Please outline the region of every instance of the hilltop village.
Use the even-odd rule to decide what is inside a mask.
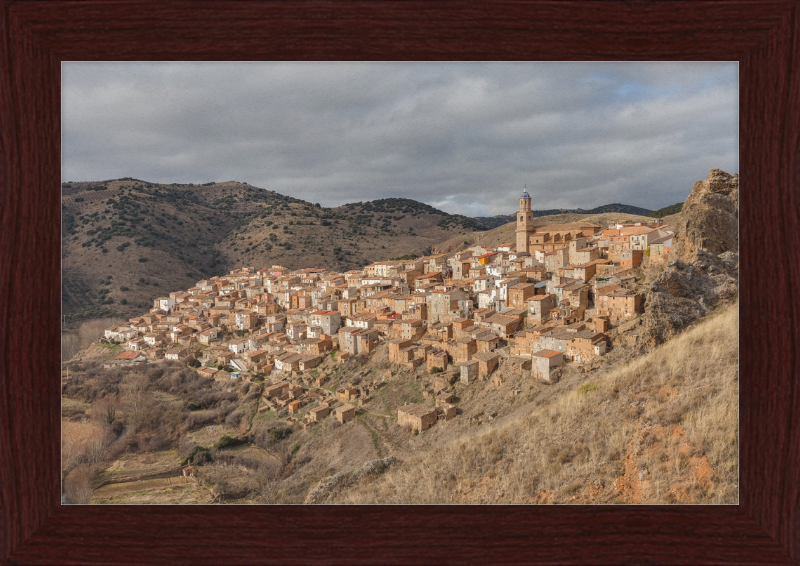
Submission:
[[[520,197],[516,223],[516,240],[493,248],[476,246],[460,252],[377,262],[362,269],[340,273],[318,268],[291,271],[283,267],[245,268],[197,282],[194,287],[155,299],[150,312],[106,329],[104,341],[122,344],[126,350],[105,367],[137,365],[166,360],[182,361],[215,381],[266,381],[262,411],[273,410],[308,429],[331,414],[346,424],[384,383],[378,380],[332,391],[323,388],[328,376],[318,368],[328,358],[340,363],[353,358],[365,358],[386,342],[390,364],[442,376],[434,381],[435,408],[423,403],[397,406],[397,423],[419,432],[459,414],[449,387],[450,382],[499,379],[498,366],[513,363],[534,380],[557,381],[560,365],[585,363],[608,352],[617,339],[631,340],[630,333],[615,338],[614,330],[643,311],[644,290],[640,290],[633,270],[647,257],[649,263],[666,263],[672,242],[673,231],[659,220],[649,223],[599,225],[583,222],[534,227],[530,196],[526,192]]]

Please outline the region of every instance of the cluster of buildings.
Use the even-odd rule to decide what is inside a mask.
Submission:
[[[477,246],[452,254],[441,254],[406,260],[376,262],[362,269],[339,273],[320,268],[291,270],[279,266],[257,269],[250,267],[198,282],[194,287],[155,299],[150,312],[105,330],[105,338],[124,344],[126,350],[114,363],[127,364],[160,359],[184,361],[198,367],[198,372],[218,380],[262,376],[278,383],[268,390],[266,407],[287,408],[291,416],[313,400],[320,405],[305,415],[306,425],[322,418],[340,401],[335,413],[342,423],[351,418],[349,409],[368,400],[370,384],[336,398],[320,387],[326,378],[315,369],[333,352],[336,361],[372,353],[380,344],[388,344],[389,362],[413,370],[422,366],[431,374],[455,368],[462,381],[487,378],[509,357],[524,357],[533,376],[548,381],[552,370],[565,363],[584,363],[607,352],[611,328],[643,311],[643,294],[638,288],[632,271],[648,255],[650,263],[667,261],[673,232],[659,220],[648,224],[614,224],[605,228],[586,222],[534,227],[530,196],[525,192],[520,199],[515,242],[492,247]],[[421,409],[405,406],[403,420],[421,431],[437,420]],[[448,420],[454,414],[445,402],[435,414]]]

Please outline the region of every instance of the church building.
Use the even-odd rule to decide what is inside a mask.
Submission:
[[[531,207],[531,198],[527,191],[525,190],[519,200],[519,211],[517,215],[516,240],[516,248],[517,252],[530,252],[529,248],[530,238],[536,230],[533,224],[533,213]]]
[[[601,232],[600,226],[587,222],[579,222],[547,225],[536,228],[533,222],[534,217],[531,205],[531,198],[526,189],[519,200],[519,210],[517,214],[516,233],[516,246],[517,252],[526,252],[532,254],[536,251],[549,252],[559,249],[568,248],[572,242],[582,238],[588,238]],[[586,243],[582,243],[578,248],[583,248]]]

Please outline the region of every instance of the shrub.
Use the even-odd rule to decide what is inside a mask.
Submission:
[[[440,367],[432,367],[430,371],[430,374],[442,373],[444,370]]]
[[[265,430],[262,427],[255,435],[255,441],[258,446],[262,448],[267,448],[269,449],[282,440],[286,438],[292,433],[292,429],[287,427],[270,427]]]
[[[245,412],[240,409],[237,409],[228,415],[224,422],[228,425],[235,428],[241,426],[242,421],[247,418]]]
[[[272,441],[274,442],[278,442],[288,437],[292,432],[292,428],[269,428],[268,432]]]
[[[93,493],[94,471],[92,467],[87,464],[81,464],[69,474],[67,476],[64,481],[64,487],[66,502],[74,504],[88,504],[91,500]]]
[[[186,466],[191,459],[193,465],[201,464],[211,460],[211,457],[207,448],[200,446],[195,446],[184,459],[180,463],[181,466]]]
[[[232,437],[228,435],[224,435],[215,443],[214,447],[219,450],[230,447],[238,446],[244,442],[238,438]]]
[[[142,262],[147,262],[149,258],[141,257],[137,259],[139,260],[137,261]]]

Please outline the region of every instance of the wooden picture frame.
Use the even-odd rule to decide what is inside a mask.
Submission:
[[[800,279],[797,228],[800,215],[798,159],[800,126],[800,0],[754,1],[555,2],[549,1],[475,3],[431,2],[206,2],[6,0],[2,4],[0,81],[0,238],[0,560],[1,564],[256,563],[505,563],[580,564],[659,563],[724,564],[796,564],[800,558],[800,383],[797,376],[800,308],[792,283]],[[717,60],[740,61],[741,297],[740,406],[741,504],[726,506],[199,506],[61,506],[59,502],[60,160],[60,62],[71,60],[309,60]]]

